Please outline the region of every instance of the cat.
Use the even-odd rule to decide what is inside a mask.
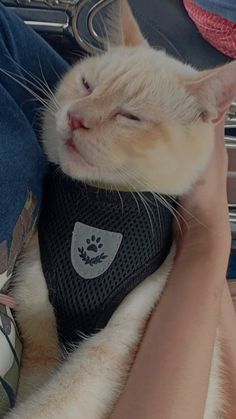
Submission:
[[[153,49],[144,38],[127,2],[120,0],[110,17],[108,26],[109,42],[107,51],[96,56],[86,58],[73,66],[59,84],[43,119],[43,136],[44,148],[49,160],[60,167],[63,172],[71,178],[89,183],[97,182],[102,188],[113,186],[119,190],[152,191],[157,193],[180,196],[188,191],[206,167],[214,146],[214,129],[236,95],[236,61],[215,69],[199,72],[188,65],[179,62],[162,51]],[[147,320],[160,297],[170,273],[175,252],[174,247],[160,268],[132,291],[119,306],[105,328],[98,333],[82,341],[65,360],[59,348],[54,311],[48,299],[48,292],[41,266],[37,233],[35,234],[18,264],[12,294],[17,303],[16,316],[24,341],[23,363],[19,391],[19,403],[6,417],[10,419],[104,419],[109,417],[124,385]],[[204,419],[218,419],[223,417],[224,398],[221,374],[220,342],[216,341]]]

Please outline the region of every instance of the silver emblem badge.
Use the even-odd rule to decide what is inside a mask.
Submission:
[[[82,278],[87,279],[95,278],[103,274],[110,266],[115,258],[120,246],[123,237],[121,233],[113,232],[96,228],[79,222],[76,222],[74,227],[71,245],[71,258],[72,264],[75,270]]]

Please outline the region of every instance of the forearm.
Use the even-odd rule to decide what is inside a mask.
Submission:
[[[225,283],[224,291],[222,299],[220,321],[220,326],[221,336],[223,340],[223,354],[224,370],[226,381],[225,394],[230,406],[228,419],[232,419],[236,417],[236,401],[235,397],[236,391],[236,315],[232,300],[227,283]]]
[[[131,372],[127,385],[110,419],[148,418],[183,419],[202,419],[204,410],[216,331],[218,325],[220,309],[228,256],[221,248],[212,241],[203,240],[202,245],[182,250],[177,258],[165,292],[157,308],[151,318]]]

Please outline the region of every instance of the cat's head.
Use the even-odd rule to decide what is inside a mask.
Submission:
[[[153,49],[143,37],[126,1],[119,0],[120,12],[109,27],[111,44],[106,52],[80,61],[68,72],[57,88],[55,98],[58,107],[54,114],[49,111],[45,113],[43,132],[46,153],[51,161],[60,165],[63,171],[73,178],[90,182],[95,181],[105,185],[115,185],[121,189],[146,190],[172,194],[182,194],[191,186],[207,163],[214,144],[214,126],[223,116],[230,103],[236,96],[236,62],[231,63],[217,69],[200,72],[168,56],[165,52]]]

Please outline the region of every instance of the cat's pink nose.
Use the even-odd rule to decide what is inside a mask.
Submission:
[[[80,128],[88,129],[88,127],[86,127],[84,119],[81,117],[72,112],[68,111],[68,113],[67,114],[70,127],[72,130],[73,131]]]

